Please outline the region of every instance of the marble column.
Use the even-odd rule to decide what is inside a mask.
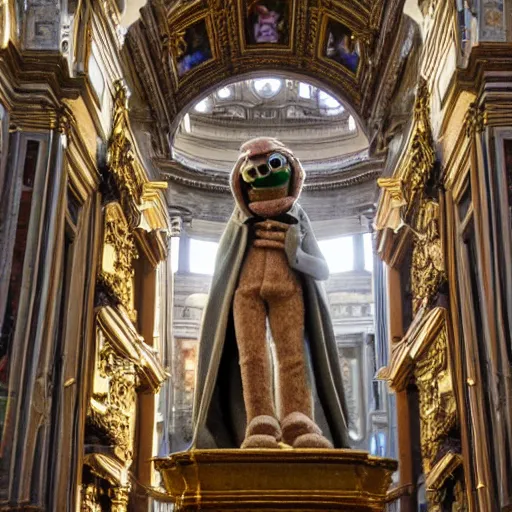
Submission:
[[[180,237],[179,251],[178,272],[181,273],[190,273],[190,239],[187,233],[182,229]]]
[[[353,238],[353,271],[365,271],[365,264],[364,243],[363,236],[362,232],[357,234],[353,235],[352,240]]]

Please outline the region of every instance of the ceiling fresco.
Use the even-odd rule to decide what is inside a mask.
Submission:
[[[324,135],[331,129],[331,141],[338,137],[340,146],[334,156],[334,141],[323,155],[310,155],[303,199],[312,220],[334,222],[370,210],[376,197],[375,179],[383,172],[387,128],[396,126],[385,117],[397,93],[396,83],[405,66],[415,31],[410,31],[411,20],[402,14],[404,0],[148,0],[140,12],[140,18],[128,30],[124,51],[132,69],[131,119],[138,127],[139,141],[156,173],[171,183],[167,193],[169,204],[190,210],[197,219],[220,221],[228,218],[232,207],[226,170],[231,167],[236,150],[227,139],[237,125],[248,133],[255,128],[245,121],[275,110],[279,123],[272,125],[272,131],[300,124],[302,142],[310,124],[321,126],[310,106],[294,99],[298,119],[285,119],[289,108],[275,108],[270,103],[281,96],[269,85],[262,95],[269,94],[270,104],[260,106],[235,102],[236,94],[227,109],[228,98],[219,98],[218,92],[243,82],[255,84],[257,79],[278,80],[284,88],[289,83],[307,83],[343,106],[334,128],[328,115],[321,120]],[[198,103],[206,112],[196,111]],[[211,156],[217,151],[217,161]]]
[[[208,0],[182,1],[150,0],[141,11],[141,19],[130,28],[127,37],[127,48],[133,61],[141,92],[149,104],[160,126],[170,132],[176,129],[184,112],[201,97],[222,85],[245,76],[295,76],[309,79],[342,101],[358,120],[364,131],[373,105],[375,88],[386,67],[404,0]]]

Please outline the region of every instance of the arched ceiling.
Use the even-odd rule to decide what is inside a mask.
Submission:
[[[308,77],[345,103],[352,111],[366,132],[379,81],[384,75],[398,27],[404,0],[150,0],[141,11],[141,19],[130,27],[127,38],[127,48],[134,65],[142,96],[146,98],[160,126],[172,133],[182,113],[201,96],[222,85],[248,73],[264,74],[283,73]]]
[[[327,173],[340,170],[351,162],[367,159],[368,140],[352,114],[341,103],[320,88],[303,81],[273,77],[266,77],[240,81],[220,88],[200,100],[186,113],[174,135],[172,155],[174,159],[190,169],[205,171],[220,171],[229,172],[237,158],[241,144],[248,139],[262,135],[275,137],[290,147],[301,161],[307,173],[312,172]]]
[[[124,51],[132,71],[132,119],[145,134],[142,145],[163,177],[174,182],[169,191],[169,203],[195,210],[194,217],[221,220],[230,214],[229,189],[226,174],[219,167],[207,172],[208,162],[199,162],[194,171],[173,158],[171,149],[175,134],[181,130],[183,117],[201,99],[226,85],[256,77],[277,77],[309,81],[339,100],[356,122],[357,130],[370,142],[370,156],[362,160],[348,161],[345,169],[330,169],[321,176],[314,172],[308,173],[303,201],[314,220],[333,219],[367,210],[375,202],[373,182],[383,168],[383,154],[373,154],[374,146],[385,147],[387,127],[391,125],[386,119],[388,108],[396,88],[397,79],[407,59],[414,31],[402,14],[404,0],[150,0],[141,10],[141,18],[129,28]],[[196,118],[204,133],[209,120]],[[201,201],[197,200],[201,188]]]

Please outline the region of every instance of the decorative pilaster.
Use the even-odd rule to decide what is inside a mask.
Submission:
[[[407,286],[412,296],[412,320],[404,336],[391,342],[391,357],[386,367],[379,371],[378,376],[388,381],[391,388],[398,394],[397,401],[415,384],[419,399],[422,464],[427,483],[429,510],[439,512],[455,502],[453,480],[462,485],[463,479],[458,415],[450,359],[450,347],[447,310],[441,307],[446,279],[444,256],[439,226],[440,208],[437,194],[431,184],[435,182],[435,157],[430,122],[430,94],[425,80],[421,80],[418,88],[414,116],[414,122],[404,156],[392,177],[378,180],[382,192],[375,224],[380,255],[390,265],[398,268],[406,262],[411,262],[400,274],[409,281],[401,283],[401,287]],[[410,436],[411,423],[404,425],[404,418],[398,416],[401,438]],[[470,131],[480,125],[477,109],[467,125]]]

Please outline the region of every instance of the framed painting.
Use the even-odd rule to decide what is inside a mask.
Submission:
[[[278,48],[287,49],[291,48],[293,30],[294,10],[295,3],[294,0],[242,0],[242,21],[241,26],[244,33],[245,46],[248,49]]]
[[[176,73],[179,79],[215,58],[210,39],[211,29],[208,17],[204,17],[193,22],[181,30],[176,32],[173,38],[171,50],[175,65]]]
[[[337,64],[354,75],[358,75],[361,59],[361,53],[360,44],[352,29],[342,22],[328,16],[324,16],[321,34],[321,43],[319,46],[320,53],[319,57],[328,62],[333,62]]]

